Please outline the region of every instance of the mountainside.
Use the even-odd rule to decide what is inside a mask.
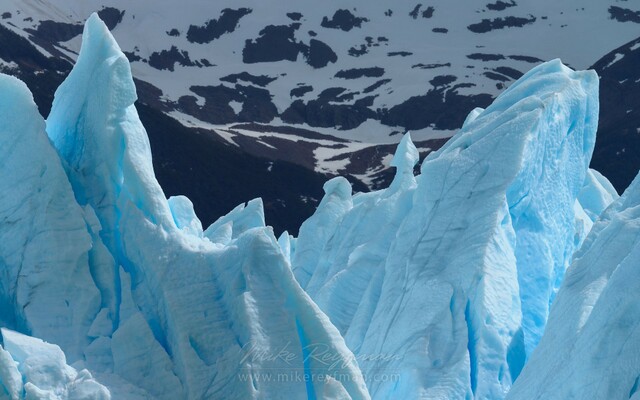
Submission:
[[[593,165],[611,179],[617,189],[622,192],[640,165],[634,154],[636,135],[630,132],[640,124],[637,113],[619,114],[635,108],[638,67],[636,43],[640,19],[634,5],[623,1],[599,1],[531,2],[501,1],[463,5],[442,0],[425,3],[343,3],[335,1],[316,3],[190,1],[188,6],[170,1],[154,2],[151,12],[146,4],[120,0],[71,2],[60,0],[9,0],[0,5],[0,56],[3,72],[19,76],[29,85],[43,114],[47,115],[54,90],[68,72],[79,51],[82,24],[91,12],[98,11],[130,60],[139,95],[142,118],[147,119],[160,183],[169,194],[189,194],[206,224],[214,221],[223,211],[249,197],[263,196],[268,219],[278,231],[296,229],[319,202],[324,174],[348,176],[357,191],[387,187],[394,174],[388,169],[395,146],[406,131],[410,131],[422,158],[439,147],[462,126],[465,116],[476,107],[487,107],[495,97],[534,65],[557,57],[578,70],[593,65],[603,77],[603,119]],[[250,194],[235,186],[223,191],[212,180],[211,171],[221,168],[218,158],[229,158],[242,167],[229,171],[233,179],[254,181]],[[167,126],[178,139],[168,141]]]
[[[640,167],[640,37],[612,51],[592,66],[600,76],[600,100],[601,108],[598,135],[592,165],[596,169],[608,177],[620,193],[631,183]]]

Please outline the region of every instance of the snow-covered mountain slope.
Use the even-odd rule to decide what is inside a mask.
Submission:
[[[134,104],[137,95],[129,63],[106,27],[94,13],[86,23],[77,63],[57,90],[49,118],[42,120],[24,82],[0,74],[0,186],[0,267],[0,319],[3,341],[0,351],[0,398],[25,399],[360,399],[481,399],[570,397],[629,398],[636,396],[638,371],[633,302],[624,291],[633,287],[634,242],[640,230],[635,221],[638,180],[620,200],[608,179],[588,168],[595,141],[598,107],[598,76],[592,71],[576,72],[556,60],[537,66],[512,85],[485,109],[473,109],[457,134],[422,163],[418,177],[413,172],[420,155],[409,135],[404,136],[391,163],[397,171],[389,189],[353,196],[348,180],[335,177],[323,186],[326,193],[315,214],[303,224],[298,239],[284,234],[277,240],[265,222],[260,198],[238,206],[204,230],[188,197],[166,197],[154,175],[149,141]],[[560,375],[544,361],[557,356],[556,365],[570,364],[574,368]],[[616,375],[612,366],[618,362],[628,370]],[[573,258],[575,262],[565,281],[565,270]],[[560,386],[577,373],[575,383]],[[599,360],[609,363],[604,375]],[[545,327],[552,302],[551,322]]]
[[[610,52],[591,67],[601,76],[601,107],[599,128],[592,166],[608,177],[620,193],[632,182],[640,166],[640,37]]]
[[[474,107],[487,107],[493,98],[533,66],[557,57],[575,68],[600,67],[614,59],[627,68],[616,68],[615,79],[603,78],[603,120],[593,162],[622,192],[640,166],[634,150],[636,135],[627,133],[640,126],[640,116],[622,111],[636,108],[637,59],[623,51],[601,56],[638,37],[639,11],[632,3],[620,1],[566,1],[459,3],[441,0],[429,3],[337,2],[272,2],[244,1],[134,2],[119,0],[64,1],[60,0],[6,0],[0,4],[0,71],[19,77],[28,84],[43,115],[48,115],[54,90],[68,73],[80,47],[81,24],[92,11],[98,11],[131,60],[139,97],[138,110],[150,136],[157,176],[167,194],[188,194],[204,223],[211,223],[228,209],[250,197],[263,196],[267,220],[279,233],[286,229],[296,233],[301,222],[310,215],[322,196],[323,173],[345,175],[359,192],[388,186],[394,175],[389,166],[400,135],[410,129],[421,159],[444,144]],[[252,185],[237,186],[236,181],[248,181]],[[211,173],[224,167],[226,175]]]
[[[362,167],[350,155],[378,144],[397,144],[401,134],[411,129],[414,141],[425,151],[439,146],[425,140],[451,136],[462,124],[464,115],[476,107],[488,107],[493,97],[537,63],[558,57],[575,68],[584,69],[613,49],[639,36],[637,11],[624,1],[564,1],[459,3],[441,0],[424,3],[351,2],[348,6],[338,1],[288,3],[284,2],[193,0],[187,5],[170,1],[155,2],[151,8],[143,2],[93,0],[80,2],[57,0],[8,0],[2,4],[3,25],[33,41],[46,54],[74,60],[80,45],[81,24],[91,12],[98,10],[130,59],[135,77],[151,85],[141,91],[141,98],[187,125],[215,130],[219,136],[251,153],[290,161],[324,172],[353,174],[375,187],[375,174],[390,161],[391,149],[380,150],[387,154]]]

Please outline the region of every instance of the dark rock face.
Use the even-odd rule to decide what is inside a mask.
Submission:
[[[204,106],[200,106],[197,102],[197,98],[193,96],[184,96],[179,99],[177,107],[187,114],[193,115],[202,120],[214,124],[226,124],[234,122],[260,122],[264,123],[272,121],[278,114],[277,109],[271,100],[271,96],[268,90],[253,86],[236,84],[234,89],[223,85],[213,86],[191,86],[191,91],[205,100]],[[243,104],[238,115],[230,104],[232,101]]]
[[[301,123],[305,123],[315,127],[334,127],[338,129],[345,130],[356,128],[365,121],[370,118],[376,118],[376,113],[368,108],[372,104],[373,98],[364,98],[357,101],[353,105],[345,104],[331,104],[328,102],[338,94],[334,93],[332,97],[326,92],[332,88],[323,91],[324,95],[319,96],[319,98],[305,103],[301,100],[297,100],[292,103],[288,109],[281,114],[281,119],[285,122],[297,124]]]
[[[263,199],[267,224],[272,225],[276,234],[286,230],[295,235],[300,224],[313,213],[322,195],[322,186],[328,177],[298,165],[282,161],[269,161],[263,158],[254,156],[224,142],[213,133],[186,128],[171,118],[144,104],[138,103],[136,108],[149,135],[153,157],[154,169],[158,180],[167,196],[182,194],[188,196],[192,200],[196,212],[205,227],[240,203],[259,196]]]
[[[490,94],[483,94],[468,96],[459,95],[454,88],[448,90],[438,88],[430,90],[424,95],[412,97],[402,103],[384,111],[381,118],[381,122],[390,126],[401,126],[409,130],[419,130],[430,126],[440,129],[454,130],[461,127],[467,114],[476,107],[486,107],[494,100]]]
[[[412,68],[429,69],[439,68],[444,67],[449,67],[452,65],[449,63],[439,63],[427,64],[419,63],[414,65],[413,64]]]
[[[391,57],[396,56],[406,57],[407,56],[413,55],[413,53],[412,52],[404,51],[400,51],[396,52],[389,52],[388,51],[387,56]]]
[[[12,16],[13,15],[9,12],[4,12],[1,14],[1,18],[4,19],[10,19]]]
[[[129,61],[131,63],[142,60],[143,59],[134,52],[123,51],[123,52]]]
[[[382,79],[371,85],[367,87],[363,90],[363,93],[369,93],[386,84],[392,81],[390,80],[392,79]]]
[[[241,72],[243,73],[233,74],[220,78],[220,80],[225,82],[236,83],[240,80],[241,81],[249,82],[259,86],[263,87],[276,80],[278,78],[274,78],[264,75],[256,76],[245,72]]]
[[[275,62],[285,60],[296,61],[299,53],[303,53],[307,47],[302,43],[296,42],[294,36],[295,31],[300,27],[298,23],[290,25],[268,25],[259,32],[260,36],[254,40],[246,40],[243,52],[243,62],[247,63],[270,62]]]
[[[417,4],[409,14],[409,16],[413,18],[413,19],[417,19],[419,14],[420,9],[422,6],[422,4]]]
[[[539,63],[544,62],[544,61],[535,57],[519,55],[510,55],[509,58],[517,61],[521,61],[531,63]]]
[[[259,32],[260,36],[254,40],[246,40],[243,52],[243,62],[247,63],[270,62],[275,62],[285,60],[296,61],[299,54],[302,54],[309,65],[315,68],[322,68],[326,66],[330,63],[335,63],[338,59],[336,53],[325,43],[316,39],[311,39],[309,45],[295,40],[295,31],[300,27],[300,23],[294,23],[290,25],[270,25],[266,27]]]
[[[422,4],[418,4],[411,10],[413,11],[409,12],[409,16],[413,18],[413,19],[417,19],[420,14],[422,18],[424,18],[428,19],[432,18],[435,10],[435,8],[431,6],[429,6],[421,12],[420,11],[422,7]]]
[[[17,34],[0,24],[0,57],[4,60],[16,62],[18,64],[20,71],[25,72],[25,77],[37,71],[41,71],[45,72],[41,76],[45,75],[49,72],[57,76],[56,72],[67,72],[71,70],[71,63],[59,58],[49,58],[45,56],[32,44],[25,38]],[[62,80],[57,79],[53,79],[51,84],[55,84],[54,90]],[[19,77],[24,80],[21,74]]]
[[[385,71],[382,67],[371,67],[369,68],[355,68],[347,70],[341,70],[336,73],[335,77],[339,78],[348,79],[356,79],[364,77],[380,77],[384,75]]]
[[[629,22],[640,23],[640,11],[632,11],[632,10],[615,6],[610,6],[608,10],[610,14],[610,18],[616,20],[620,22]]]
[[[640,37],[614,50],[603,57],[590,68],[596,70],[600,77],[600,110],[598,131],[591,166],[606,176],[621,194],[635,177],[640,167],[640,68]]]
[[[340,9],[335,12],[333,16],[330,20],[325,16],[322,21],[321,24],[322,27],[335,29],[340,29],[344,31],[349,31],[356,27],[360,28],[363,22],[368,22],[368,18],[359,18],[352,14],[349,10],[344,9]]]
[[[509,78],[501,74],[489,71],[485,72],[484,71],[483,75],[492,80],[500,82],[505,82],[510,80]]]
[[[164,50],[160,52],[155,52],[151,54],[148,61],[149,65],[156,69],[174,71],[175,65],[176,63],[183,66],[193,66],[198,65],[190,59],[188,52],[179,50],[176,46],[172,46],[170,50]]]
[[[179,37],[180,35],[180,33],[178,29],[174,28],[169,31],[166,32],[168,36]]]
[[[504,66],[502,66],[495,68],[494,71],[501,74],[506,76],[514,80],[516,80],[523,76],[523,73],[513,68],[508,67]]]
[[[44,38],[50,42],[65,42],[81,34],[83,30],[83,24],[74,24],[58,22],[46,20],[41,22],[33,33],[40,38]]]
[[[358,57],[368,53],[368,50],[366,45],[362,44],[357,48],[355,47],[351,47],[348,51],[349,56]]]
[[[423,14],[421,14],[423,18],[432,18],[435,10],[435,8],[431,6],[430,6],[421,13]]]
[[[381,36],[376,39],[370,36],[365,36],[365,43],[357,46],[353,46],[348,50],[348,54],[354,57],[358,57],[368,53],[368,49],[372,47],[378,47],[382,45],[388,45],[389,40],[385,37]]]
[[[290,96],[293,97],[301,97],[305,94],[314,90],[312,86],[304,85],[306,86],[300,86],[291,90],[290,92]]]
[[[303,16],[301,13],[297,12],[291,12],[286,14],[288,18],[289,18],[294,21],[299,21]]]
[[[446,86],[452,83],[457,80],[457,77],[452,75],[440,75],[433,78],[433,79],[428,82],[431,84],[435,87]]]
[[[502,55],[498,54],[475,53],[474,53],[466,56],[468,58],[473,60],[492,61],[504,60],[506,58]]]
[[[242,108],[238,115],[238,121],[243,122],[248,122],[267,123],[272,121],[278,115],[278,111],[276,107],[272,102],[272,97],[268,90],[246,85],[236,85],[236,90],[243,98],[242,102],[243,104]]]
[[[113,30],[122,20],[125,14],[125,10],[121,11],[119,9],[112,7],[105,7],[98,11],[98,15],[108,28],[109,30]]]
[[[305,55],[308,64],[314,68],[322,68],[326,66],[330,63],[335,63],[338,59],[336,53],[332,50],[330,46],[321,41],[315,39],[311,39],[310,44],[308,50],[306,50]]]
[[[444,34],[448,33],[448,29],[444,28],[434,28],[433,27],[432,32],[437,33],[446,33]]]
[[[227,124],[237,121],[237,116],[234,110],[229,104],[232,101],[241,102],[243,99],[235,89],[221,85],[216,86],[193,86],[189,89],[194,93],[205,99],[205,103],[202,107],[197,102],[197,98],[193,96],[183,96],[178,101],[178,108],[188,114],[193,115],[202,120],[215,124]]]
[[[536,17],[529,15],[528,18],[523,17],[519,17],[509,16],[504,18],[500,17],[493,19],[484,19],[479,23],[469,25],[467,29],[475,33],[484,33],[489,32],[493,30],[516,27],[522,27],[528,24],[532,24],[536,21]]]
[[[496,2],[487,4],[486,6],[488,10],[497,11],[503,11],[508,8],[517,6],[517,3],[513,0],[506,2],[499,0]]]
[[[219,18],[210,20],[202,26],[190,25],[190,26],[187,32],[187,40],[192,43],[197,43],[201,44],[208,43],[220,37],[224,34],[233,32],[236,28],[239,21],[242,17],[251,13],[253,9],[247,8],[241,8],[237,9],[223,9]]]

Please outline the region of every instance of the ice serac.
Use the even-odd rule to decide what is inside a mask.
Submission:
[[[564,281],[551,310],[545,334],[506,399],[566,399],[571,398],[625,400],[638,398],[640,375],[640,309],[637,297],[640,289],[640,178],[636,177],[625,193],[606,210],[595,224],[568,270]]]
[[[96,381],[87,370],[78,371],[67,364],[65,355],[59,347],[53,344],[6,329],[2,328],[3,349],[0,346],[0,398],[9,400],[30,399],[73,400],[111,400],[111,395],[108,389]]]
[[[91,324],[90,333],[96,337],[85,350],[86,366],[100,372],[99,378],[111,384],[118,398],[127,398],[126,382],[135,386],[139,397],[163,399],[192,398],[255,399],[291,398],[295,399],[320,398],[324,392],[354,399],[369,398],[357,363],[338,332],[295,280],[288,261],[270,228],[264,226],[263,206],[259,199],[240,206],[215,223],[203,233],[189,201],[181,196],[167,200],[154,176],[148,139],[134,106],[135,90],[127,60],[102,22],[94,15],[86,22],[81,51],[76,66],[58,90],[47,124],[47,131],[63,162],[76,199],[91,221],[88,225],[117,266],[110,286],[116,292],[114,313],[98,312]],[[326,365],[313,356],[314,349],[322,349],[333,357]],[[99,285],[103,297],[111,293],[106,286]]]
[[[334,229],[346,212],[352,208],[351,187],[348,181],[342,177],[336,177],[326,182],[323,187],[325,194],[315,213],[300,226],[298,245],[293,260],[295,277],[304,289],[307,285],[309,280],[328,241],[334,233]]]
[[[0,189],[0,302],[0,321],[2,326],[25,332],[58,344],[63,347],[72,363],[82,357],[83,348],[91,342],[88,335],[92,322],[102,307],[109,307],[108,297],[103,303],[96,281],[110,274],[109,265],[96,263],[92,268],[90,261],[95,253],[86,212],[76,203],[72,189],[61,163],[45,132],[45,124],[26,85],[13,77],[0,74]]]
[[[226,236],[224,232],[230,228],[230,238],[236,238],[241,234],[250,229],[265,226],[265,221],[263,204],[261,198],[256,198],[246,203],[241,204],[236,207],[226,215],[220,218],[208,227],[204,233],[204,236],[217,243],[219,235]]]
[[[415,159],[408,137],[398,148],[397,176],[389,189],[352,198],[353,207],[342,207],[332,215],[335,227],[299,235],[297,249],[314,248],[313,257],[304,258],[297,252],[292,265],[305,288],[343,334],[361,366],[373,398],[503,398],[541,336],[553,297],[575,250],[588,230],[578,228],[576,220],[586,215],[586,209],[596,212],[611,200],[605,187],[587,176],[597,126],[598,82],[595,72],[574,72],[556,60],[537,66],[499,96],[487,110],[474,109],[461,130],[442,149],[426,157],[417,180],[408,174]],[[322,206],[310,220],[321,219]]]

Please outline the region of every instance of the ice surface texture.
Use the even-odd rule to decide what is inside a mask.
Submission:
[[[556,60],[537,67],[503,93],[487,110],[473,110],[461,131],[440,150],[427,157],[416,180],[411,172],[418,156],[408,136],[401,142],[394,160],[398,173],[389,190],[349,197],[345,182],[334,180],[318,210],[302,227],[292,267],[298,280],[345,337],[359,361],[373,398],[430,398],[447,399],[478,398],[502,399],[542,335],[550,306],[572,256],[596,217],[616,195],[596,172],[587,172],[597,128],[598,80],[594,72],[574,72]],[[400,374],[398,382],[373,378]]]
[[[46,128],[24,84],[2,75],[1,133],[0,146],[3,161],[0,233],[3,237],[1,295],[2,324],[59,345],[73,364],[87,367],[110,388],[113,398],[153,398],[296,399],[319,398],[332,393],[338,398],[368,399],[368,394],[354,358],[339,333],[296,282],[288,262],[270,228],[266,228],[259,199],[235,210],[219,224],[230,228],[221,243],[207,239],[188,199],[177,197],[167,201],[153,174],[149,143],[134,106],[135,89],[127,60],[96,14],[86,22],[82,50],[73,71],[58,90]],[[331,362],[322,362],[306,354],[319,347],[332,356]],[[14,393],[16,374],[1,378],[6,393]],[[5,349],[18,364],[23,356],[5,340]],[[56,365],[68,376],[65,361],[56,355]],[[313,381],[301,379],[306,373]]]
[[[0,349],[0,380],[5,390],[0,395],[0,399],[14,400],[24,398],[28,399],[71,400],[107,400],[111,398],[108,389],[94,380],[90,373],[86,369],[78,371],[67,365],[65,355],[58,346],[3,328],[2,333],[4,349]]]
[[[638,182],[620,200],[607,180],[588,166],[595,139],[598,106],[597,77],[593,72],[574,72],[556,60],[539,66],[510,87],[487,110],[474,109],[459,133],[422,163],[420,176],[413,176],[419,155],[408,134],[402,139],[392,163],[397,173],[389,189],[353,196],[348,180],[338,177],[324,184],[325,196],[314,215],[302,225],[298,239],[285,233],[277,240],[265,222],[260,198],[239,206],[204,230],[189,200],[181,195],[167,200],[154,176],[148,139],[135,108],[136,93],[128,62],[102,22],[94,14],[86,23],[78,63],[57,92],[46,126],[23,82],[0,74],[0,323],[4,326],[0,362],[0,398],[145,399],[503,399],[531,356],[510,397],[516,399],[543,398],[626,398],[638,395],[637,307],[621,288],[636,285]],[[546,334],[536,351],[551,306],[562,283]],[[591,230],[563,284],[566,267]],[[612,370],[621,363],[625,373]]]
[[[637,177],[621,197],[601,215],[601,219],[596,222],[581,249],[577,252],[550,314],[547,331],[507,399],[637,399],[640,378],[640,308],[637,298],[640,287],[640,178]]]

